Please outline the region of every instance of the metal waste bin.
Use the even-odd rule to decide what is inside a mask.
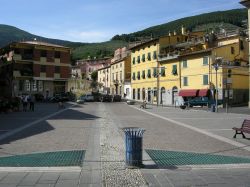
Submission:
[[[135,127],[129,127],[127,128],[123,128],[123,130],[125,134],[126,153],[126,166],[131,168],[136,167],[141,167],[142,165],[142,156],[143,134],[145,131],[144,129]]]
[[[211,112],[215,112],[215,104],[212,104],[211,107]]]

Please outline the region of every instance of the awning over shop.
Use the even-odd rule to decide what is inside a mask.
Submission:
[[[209,90],[207,89],[200,89],[198,95],[199,96],[201,97],[208,96],[209,92]]]
[[[190,89],[188,90],[180,90],[179,95],[179,96],[188,97],[193,97],[197,96],[198,90],[196,89]]]

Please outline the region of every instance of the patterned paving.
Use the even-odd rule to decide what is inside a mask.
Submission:
[[[246,163],[250,163],[250,158],[246,158],[229,156],[218,155],[187,152],[168,151],[162,150],[146,150],[146,151],[156,164],[160,166],[168,166],[189,165],[202,165],[223,164],[233,164]]]
[[[77,166],[81,166],[82,163],[84,159],[85,154],[85,150],[73,150],[69,151],[62,151],[52,152],[36,153],[30,154],[18,155],[6,157],[0,157],[0,167],[48,167]]]

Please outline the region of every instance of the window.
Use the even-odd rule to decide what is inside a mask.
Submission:
[[[133,89],[133,99],[135,99],[135,89]]]
[[[38,81],[38,87],[39,91],[43,91],[43,81]]]
[[[45,65],[41,65],[41,67],[40,71],[42,72],[46,72],[46,66]]]
[[[137,79],[140,80],[140,71],[138,71],[137,74]]]
[[[184,86],[188,86],[188,77],[183,77],[183,84]]]
[[[61,57],[61,53],[59,51],[55,51],[55,58],[60,58]]]
[[[157,77],[157,68],[154,68],[153,71],[153,76],[156,77]]]
[[[20,48],[15,48],[14,51],[15,54],[21,54],[21,52]]]
[[[143,70],[142,73],[142,78],[145,79],[145,70]]]
[[[151,58],[151,53],[149,52],[147,56],[147,60],[149,60],[150,62]]]
[[[203,57],[203,65],[208,65],[208,57]]]
[[[140,61],[140,56],[138,56],[137,58],[137,62],[139,65]]]
[[[33,56],[33,50],[31,49],[24,49],[24,54],[23,52],[22,59],[25,60],[32,60]]]
[[[142,62],[145,62],[145,54],[143,54],[142,57]]]
[[[187,68],[187,60],[183,60],[182,62],[182,66],[183,68]]]
[[[163,76],[164,78],[165,74],[165,67],[161,67],[161,76]]]
[[[150,78],[151,78],[151,70],[149,68],[148,71],[147,77]]]
[[[118,64],[116,64],[116,70],[118,68]]]
[[[29,80],[25,80],[25,91],[30,91],[30,81]]]
[[[135,72],[133,72],[133,74],[132,79],[135,80]]]
[[[41,53],[41,57],[47,57],[47,51],[45,50],[41,50],[40,55]]]
[[[120,81],[122,81],[122,71],[120,71]]]
[[[231,54],[234,54],[235,52],[235,51],[234,47],[231,47]]]
[[[135,64],[135,57],[133,57],[132,63]]]
[[[55,73],[60,73],[60,66],[55,66]]]
[[[37,91],[37,81],[35,80],[33,81],[32,82],[32,91]]]
[[[208,85],[208,75],[203,75],[203,85]]]
[[[112,73],[112,81],[114,81],[114,73]]]
[[[154,60],[157,59],[157,55],[155,50],[153,53],[153,58]]]
[[[19,91],[23,91],[24,83],[24,81],[23,80],[19,80]]]
[[[118,80],[118,72],[116,72],[116,80]]]
[[[172,75],[178,75],[177,66],[178,65],[173,65],[172,68]]]
[[[120,67],[122,67],[122,63],[120,63]]]
[[[244,44],[242,40],[240,40],[240,50],[244,50]]]
[[[138,88],[137,91],[137,100],[140,100],[140,88]]]

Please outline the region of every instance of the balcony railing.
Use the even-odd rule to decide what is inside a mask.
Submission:
[[[175,53],[161,54],[158,55],[158,61],[164,61],[179,58],[177,57],[181,54],[179,52],[175,52]]]

